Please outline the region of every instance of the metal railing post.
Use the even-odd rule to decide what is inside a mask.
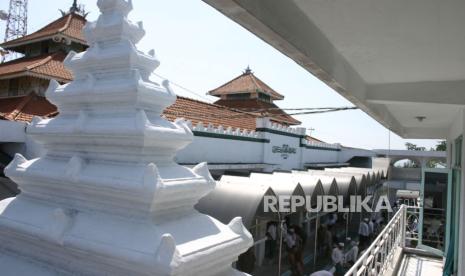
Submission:
[[[392,263],[395,259],[394,256],[396,248],[405,246],[407,218],[407,209],[405,205],[402,205],[400,209],[396,213],[374,241],[366,250],[364,254],[358,259],[345,275],[347,276],[358,275],[368,275],[381,274],[386,271],[387,268],[392,267]]]
[[[406,239],[406,235],[407,227],[406,229],[407,221],[407,207],[406,205],[402,205],[401,208],[403,209],[402,214],[401,223],[402,221],[400,232],[401,230],[401,246],[403,250],[405,247]]]

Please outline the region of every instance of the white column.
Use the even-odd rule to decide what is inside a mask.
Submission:
[[[461,174],[460,207],[460,225],[458,230],[460,234],[459,235],[459,241],[458,246],[459,244],[458,257],[458,271],[459,275],[465,275],[465,251],[464,253],[465,247],[465,189],[465,145],[462,145],[462,161],[461,159],[462,167]],[[462,135],[465,139],[465,111],[462,109]]]

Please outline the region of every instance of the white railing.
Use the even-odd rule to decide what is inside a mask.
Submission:
[[[291,127],[282,125],[271,121],[270,118],[257,118],[256,123],[257,128],[265,128],[282,132],[286,132],[291,134],[295,134],[305,136],[306,134],[306,128],[298,127]]]
[[[405,247],[410,248],[415,248],[418,243],[419,239],[419,231],[420,211],[420,207],[412,206],[406,206],[405,227]]]
[[[310,141],[304,138],[303,137],[301,143],[305,145],[312,146],[320,148],[326,148],[337,149],[341,149],[341,145],[336,143],[337,144],[323,143],[325,142]]]
[[[205,126],[203,122],[199,122],[195,125],[193,125],[191,121],[187,119],[186,123],[189,128],[194,131],[205,132],[216,134],[220,134],[233,136],[237,136],[253,138],[260,138],[263,136],[261,133],[257,132],[254,130],[250,131],[245,129],[242,129],[238,128],[234,129],[231,127],[224,128],[221,124],[217,127],[216,128],[213,124],[209,123]]]
[[[404,247],[405,243],[406,223],[407,207],[403,204],[395,215],[370,246],[350,269],[345,275],[348,276],[356,276],[365,275],[369,276],[374,275],[382,275],[389,269],[393,269],[396,261],[395,258],[396,253]]]

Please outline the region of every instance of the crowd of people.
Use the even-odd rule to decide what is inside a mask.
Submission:
[[[346,243],[333,241],[333,247],[331,255],[331,258],[333,266],[333,275],[343,275],[347,269],[354,265],[359,255],[359,251],[365,250],[371,243],[374,240],[382,226],[381,227],[382,220],[378,219],[371,219],[367,217],[362,220],[359,226],[358,234],[359,241],[353,241],[349,238],[347,238]],[[326,227],[322,227],[323,234],[321,238],[322,245],[322,250],[327,250],[328,246],[328,240],[331,236],[331,232]]]
[[[382,223],[382,219],[374,219],[364,218],[361,222],[359,226],[359,236],[360,246],[363,248],[367,248],[377,234],[380,228],[380,224]]]
[[[289,220],[285,220],[281,227],[281,235],[283,243],[284,244],[288,262],[293,275],[299,276],[304,274],[304,269],[303,254],[307,239],[307,235],[301,226],[295,225],[290,225]],[[267,236],[266,244],[265,248],[266,248],[265,256],[271,261],[275,256],[277,245],[279,241],[278,234],[278,226],[276,222],[270,222],[267,227],[266,238]]]
[[[381,221],[377,219],[364,218],[359,225],[358,234],[358,241],[345,236],[338,235],[340,229],[343,222],[338,224],[338,214],[329,214],[324,222],[320,224],[317,233],[317,258],[321,260],[330,260],[332,267],[331,275],[344,275],[344,272],[354,264],[359,256],[359,252],[365,250],[373,240],[381,228]],[[300,225],[291,224],[287,218],[283,223],[271,222],[267,224],[265,247],[265,257],[271,262],[276,259],[276,255],[279,250],[279,243],[282,242],[281,247],[282,247],[283,259],[287,259],[289,267],[293,275],[300,276],[304,275],[304,251],[307,240],[307,234]],[[314,275],[326,275],[323,269],[320,274],[311,274]]]

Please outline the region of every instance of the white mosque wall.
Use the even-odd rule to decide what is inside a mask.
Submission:
[[[206,161],[211,164],[266,164],[273,165],[273,168],[282,170],[303,169],[307,163],[338,163],[340,159],[346,161],[354,155],[359,154],[369,157],[375,155],[370,151],[357,151],[351,148],[349,153],[345,153],[345,149],[338,144],[331,144],[320,142],[311,142],[304,139],[305,132],[305,128],[290,128],[266,122],[266,124],[259,123],[258,128],[256,132],[249,132],[239,129],[233,130],[230,128],[226,129],[221,126],[216,128],[199,123],[195,126],[189,125],[195,136],[193,142],[177,154],[176,161],[180,163],[187,164]],[[340,157],[342,152],[345,157]]]
[[[324,149],[304,149],[303,152],[303,160],[304,164],[317,163],[338,163],[339,155],[340,155],[342,151],[343,150],[339,151]]]
[[[271,164],[278,164],[279,169],[285,170],[289,170],[302,167],[302,160],[303,148],[300,147],[300,137],[287,136],[292,134],[286,133],[278,134],[270,132],[264,132],[264,137],[271,142],[264,144],[264,163]]]
[[[176,161],[182,164],[193,164],[201,162],[207,162],[211,164],[266,164],[273,165],[273,168],[282,170],[303,169],[308,164],[344,163],[356,156],[372,157],[376,155],[373,151],[361,149],[343,147],[338,144],[332,144],[320,142],[308,141],[304,137],[305,129],[299,128],[284,128],[274,124],[259,128],[259,131],[251,132],[240,130],[224,129],[223,127],[215,128],[209,126],[205,127],[201,124],[194,126],[188,124],[195,135],[192,143],[176,154]],[[18,128],[22,123],[17,125],[13,123],[15,132],[1,138],[0,143],[14,140],[22,142],[5,144],[1,145],[4,152],[12,156],[16,153],[20,153],[29,159],[37,158],[44,153],[43,147],[25,134],[24,128]]]
[[[212,164],[219,163],[229,163],[233,164],[244,163],[260,163],[274,165],[278,169],[284,170],[299,169],[304,168],[306,164],[315,163],[342,163],[346,162],[355,156],[370,157],[376,156],[375,153],[369,150],[342,147],[338,144],[331,144],[320,142],[313,142],[303,139],[304,129],[298,128],[281,128],[278,126],[274,125],[266,128],[261,127],[258,132],[252,133],[237,131],[229,132],[223,129],[205,128],[201,130],[197,127],[194,128],[196,135],[193,143],[178,153],[177,157],[177,161],[181,163],[194,163],[203,160]]]
[[[190,164],[208,161],[209,164],[239,163],[263,163],[263,148],[261,142],[241,141],[243,140],[214,138],[195,136],[193,142],[185,148],[178,152],[176,156],[176,161],[183,164]]]

